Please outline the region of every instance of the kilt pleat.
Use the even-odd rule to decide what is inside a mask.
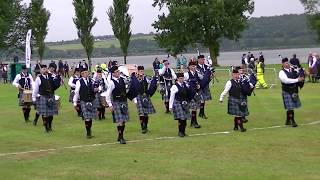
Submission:
[[[240,117],[247,116],[249,115],[248,106],[244,107],[241,106],[242,101],[247,103],[247,98],[243,96],[239,97],[241,98],[236,98],[232,96],[229,96],[228,103],[228,114],[236,116],[242,116]]]
[[[283,99],[284,107],[286,110],[291,110],[301,107],[301,104],[300,99],[298,96],[297,101],[294,101],[290,93],[283,91],[282,90],[282,95]]]
[[[138,115],[142,115],[153,114],[156,112],[154,107],[149,96],[145,96],[139,95],[136,97],[137,101],[136,108],[137,106]],[[147,98],[148,100],[148,102],[147,106],[143,106],[143,103],[142,102],[144,98]]]
[[[90,119],[95,119],[97,115],[97,105],[96,100],[95,100],[91,102],[93,106],[92,109],[88,109],[86,105],[87,102],[83,101],[80,101],[80,102],[82,113],[83,120]]]
[[[112,114],[113,118],[113,121],[114,123],[125,122],[129,121],[129,113],[128,109],[124,112],[121,111],[121,106],[123,105],[127,107],[128,107],[128,103],[126,100],[125,102],[113,101],[112,104],[113,110]]]
[[[185,120],[190,119],[190,105],[188,102],[188,108],[186,109],[185,110],[182,106],[182,102],[174,100],[172,109],[173,111],[174,119],[177,120]]]
[[[56,115],[58,114],[58,110],[56,101],[53,102],[52,106],[49,107],[47,102],[49,98],[50,97],[48,97],[41,96],[37,98],[37,103],[36,101],[37,106],[37,110],[40,115],[47,116],[51,116]],[[54,99],[54,96],[51,97]]]
[[[209,86],[205,88],[201,91],[202,99],[202,100],[207,101],[212,100],[212,98]]]

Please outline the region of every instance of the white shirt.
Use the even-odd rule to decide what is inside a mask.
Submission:
[[[115,88],[115,85],[113,81],[111,80],[110,79],[108,86],[108,88],[106,92],[106,101],[109,107],[112,107],[112,102],[111,98],[112,96],[112,92]],[[118,83],[120,78],[117,78],[113,77],[111,78],[115,80],[116,80]]]
[[[77,102],[79,98],[79,93],[81,85],[80,83],[80,79],[76,82],[75,91],[74,90],[75,94],[73,98],[73,105],[76,106],[77,106]],[[80,78],[83,79],[86,85],[88,85],[88,82],[86,78]]]
[[[311,68],[315,67],[317,60],[317,59],[314,55],[312,58],[312,61],[309,62],[309,68]]]
[[[19,82],[21,79],[21,74],[20,73],[18,74],[17,74],[12,84],[18,88],[19,86]],[[34,82],[32,77],[30,73],[28,76],[29,80],[30,78],[30,83],[31,87],[28,88],[33,89],[34,85]],[[23,72],[21,73],[24,74],[25,75]],[[27,83],[26,81],[25,83]],[[23,86],[22,88],[24,88]]]
[[[296,83],[298,82],[298,78],[294,79],[292,79],[288,78],[285,72],[283,71],[285,70],[281,70],[279,73],[279,78],[282,83],[287,84],[291,84]],[[284,69],[289,72],[290,70],[288,69]]]
[[[68,84],[71,88],[75,88],[76,86],[77,85],[73,83],[74,78],[72,75],[69,79]],[[75,76],[79,78],[79,77],[75,75]]]
[[[33,91],[32,96],[32,100],[35,101],[36,101],[36,97],[38,97],[39,91],[39,86],[41,85],[41,81],[40,76],[42,76],[46,79],[48,79],[49,76],[47,75],[40,74],[42,75],[39,76],[35,79]]]
[[[172,109],[174,100],[175,99],[175,95],[178,91],[178,87],[175,85],[173,85],[170,90],[171,94],[170,93],[169,105],[169,109]],[[181,86],[182,86],[183,83],[176,82]]]
[[[159,70],[159,75],[163,75],[167,70],[168,69],[164,66],[163,68]],[[170,68],[171,73],[172,77],[173,80],[177,79],[177,77],[174,71]]]
[[[190,79],[189,74],[189,72],[185,72],[184,73],[184,77],[185,81],[188,81]],[[194,75],[197,74],[195,72],[191,71],[190,72],[193,76]]]
[[[223,92],[221,93],[220,98],[220,99],[218,100],[223,101],[224,97],[227,95],[230,90],[232,86],[231,80],[228,80],[225,86],[225,88]]]

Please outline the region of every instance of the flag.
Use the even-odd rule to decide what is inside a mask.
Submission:
[[[26,44],[25,55],[26,67],[29,68],[30,68],[31,54],[30,42],[31,40],[31,30],[32,29],[28,30],[26,37]]]

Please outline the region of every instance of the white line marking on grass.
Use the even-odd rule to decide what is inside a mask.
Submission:
[[[107,143],[92,144],[86,145],[78,145],[65,147],[59,148],[44,149],[28,151],[19,152],[7,153],[0,153],[0,157],[16,155],[30,154],[35,153],[48,152],[57,151],[65,149],[75,149],[89,147],[95,147],[99,146],[112,145],[119,144],[119,142],[109,142]],[[153,138],[137,140],[132,140],[126,141],[129,143],[134,143],[150,141],[161,140],[180,139],[179,137],[159,137],[157,138]],[[203,136],[212,135],[229,134],[235,132],[233,131],[222,131],[224,132],[219,132],[203,133],[187,135],[190,137]],[[284,126],[274,126],[268,127],[256,128],[248,129],[249,131],[262,130],[272,129],[279,128],[289,127],[291,126],[287,126],[283,125]],[[320,124],[320,121],[314,121],[314,122],[303,124],[299,124],[299,126],[315,125]]]

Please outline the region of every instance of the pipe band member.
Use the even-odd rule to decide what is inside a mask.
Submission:
[[[22,108],[23,113],[25,122],[29,122],[29,115],[31,110],[30,106],[32,105],[32,99],[30,99],[30,102],[24,102],[24,96],[28,95],[23,93],[25,92],[23,91],[29,90],[31,93],[33,88],[34,84],[34,82],[31,74],[29,74],[26,65],[22,65],[21,72],[21,73],[16,75],[14,80],[12,84],[17,87],[19,92],[18,94],[19,104]],[[31,95],[33,94],[29,94]]]
[[[281,82],[282,86],[282,94],[284,106],[287,112],[287,118],[285,124],[286,125],[292,125],[292,127],[296,127],[298,126],[295,121],[294,114],[294,109],[302,107],[301,106],[301,104],[299,96],[299,82],[304,82],[304,77],[300,76],[299,75],[294,69],[290,68],[290,65],[288,61],[288,58],[283,58],[282,61],[282,65],[283,69],[279,72],[279,78]]]
[[[82,118],[85,122],[85,127],[87,135],[87,138],[90,139],[94,137],[91,130],[92,124],[92,120],[96,118],[97,112],[97,106],[98,102],[96,101],[95,94],[98,91],[97,88],[94,88],[94,81],[89,77],[89,73],[87,68],[81,68],[81,78],[76,82],[75,93],[74,97],[73,98],[73,103],[74,107],[77,107],[78,101],[79,98],[80,100]]]
[[[177,80],[176,84],[171,87],[170,91],[171,91],[170,95],[169,108],[172,112],[173,110],[174,120],[178,120],[178,135],[179,137],[183,137],[187,136],[185,132],[185,130],[187,123],[187,119],[190,119],[190,101],[194,98],[195,92],[195,87],[193,86],[188,86],[184,81],[184,74],[182,73],[177,73]]]
[[[166,113],[170,113],[169,108],[170,89],[172,86],[173,82],[177,77],[174,71],[169,66],[170,64],[168,60],[163,60],[163,62],[164,66],[159,70],[160,80],[160,92],[164,101],[165,106],[166,110]]]
[[[128,102],[127,101],[128,95],[126,91],[126,85],[123,78],[121,77],[120,76],[120,71],[119,71],[117,66],[112,66],[110,69],[111,77],[106,94],[106,101],[112,114],[113,118],[113,122],[117,124],[118,136],[118,142],[121,144],[126,144],[126,140],[124,138],[125,125],[129,120]]]
[[[220,98],[220,102],[222,103],[225,96],[225,95],[229,93],[228,104],[228,114],[236,116],[234,118],[234,130],[238,130],[238,126],[240,127],[241,131],[241,132],[245,132],[246,130],[243,126],[243,118],[241,118],[249,115],[249,114],[247,102],[247,98],[245,98],[242,92],[241,84],[239,74],[238,68],[234,68],[232,72],[232,79],[227,81],[224,91],[221,93]]]
[[[39,115],[42,115],[43,123],[45,128],[45,132],[49,133],[50,132],[52,131],[52,126],[53,116],[58,114],[58,108],[54,92],[60,87],[61,83],[61,77],[59,76],[55,76],[49,72],[46,65],[42,65],[41,68],[41,75],[38,76],[35,80],[35,84],[32,95],[32,99],[36,104]]]

